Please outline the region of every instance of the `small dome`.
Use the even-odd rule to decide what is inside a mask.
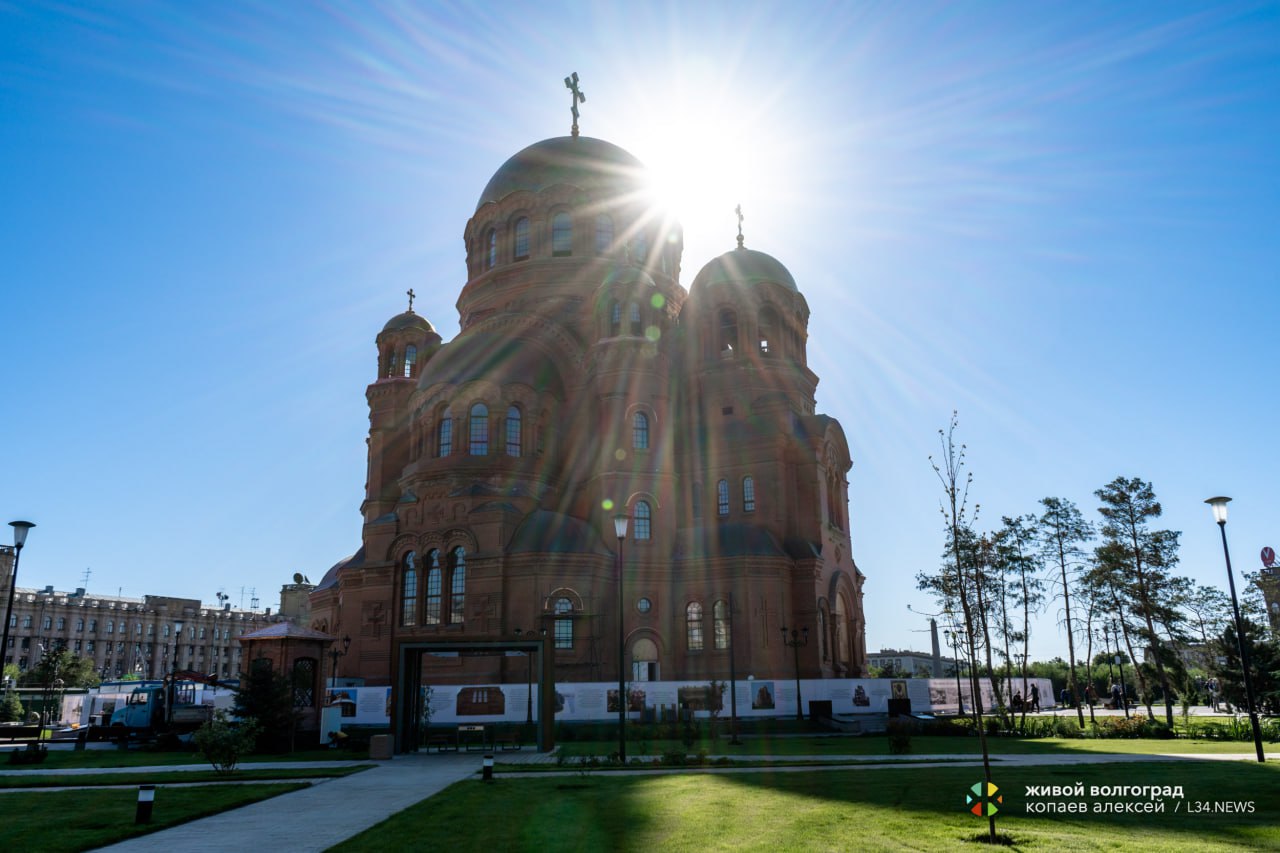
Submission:
[[[523,190],[537,192],[558,184],[567,184],[586,190],[615,189],[622,191],[631,190],[645,181],[645,168],[641,162],[624,149],[603,140],[580,136],[569,136],[547,139],[527,147],[510,158],[494,173],[477,202],[477,211],[487,203],[500,201],[511,193]]]
[[[410,310],[393,317],[387,322],[382,331],[384,333],[411,329],[429,333],[435,333],[435,329],[427,319]]]
[[[753,285],[769,282],[777,284],[793,292],[799,293],[795,280],[783,264],[773,257],[765,253],[740,247],[727,252],[708,262],[696,276],[690,288],[691,292],[696,288],[723,283],[733,283]]]

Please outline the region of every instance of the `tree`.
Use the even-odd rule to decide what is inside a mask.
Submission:
[[[60,678],[65,688],[87,688],[99,685],[99,678],[94,668],[93,660],[75,655],[63,645],[57,644],[43,651],[40,658],[33,667],[18,677],[18,686],[31,687],[50,687]]]
[[[1264,640],[1260,625],[1242,617],[1244,642],[1250,661],[1250,674],[1259,712],[1272,715],[1280,714],[1280,645]],[[1228,623],[1215,644],[1217,655],[1226,663],[1219,663],[1215,671],[1219,679],[1223,697],[1238,709],[1247,707],[1237,636],[1234,623]]]
[[[1040,565],[1034,547],[1035,540],[1034,535],[1038,519],[1033,515],[1026,515],[1018,518],[1002,517],[1002,527],[995,535],[997,554],[1005,571],[1011,573],[1015,579],[1012,585],[1014,605],[1022,609],[1022,629],[1014,635],[1022,644],[1020,672],[1022,681],[1022,696],[1028,696],[1028,662],[1031,613],[1039,611],[1044,599],[1044,586],[1037,574]],[[1025,730],[1027,703],[1023,702],[1021,724]]]
[[[1070,601],[1071,579],[1075,574],[1084,555],[1081,545],[1093,537],[1093,529],[1072,502],[1060,498],[1046,497],[1039,502],[1045,508],[1039,520],[1039,529],[1041,545],[1046,558],[1057,567],[1065,617],[1068,646],[1069,679],[1068,686],[1077,710],[1080,725],[1084,726],[1084,716],[1075,671],[1076,658]]]
[[[0,701],[0,722],[22,722],[25,712],[15,690],[11,687],[5,690],[3,697]]]
[[[947,533],[953,556],[954,588],[960,605],[967,637],[966,647],[971,672],[976,672],[976,646],[978,641],[975,616],[975,603],[971,601],[969,589],[972,578],[966,578],[965,563],[961,555],[962,530],[971,536],[970,526],[978,511],[978,505],[974,505],[971,517],[968,507],[968,493],[973,475],[964,472],[965,445],[957,447],[954,441],[954,432],[958,424],[958,414],[953,411],[948,430],[939,430],[942,453],[941,464],[928,457],[944,490],[944,497],[940,509],[947,527]],[[983,758],[985,790],[989,790],[991,783],[990,759],[985,729],[981,722],[981,693],[974,685],[973,698],[978,725],[976,726]],[[989,842],[994,845],[997,841],[995,817],[993,813],[988,816],[989,826]]]
[[[1178,591],[1177,604],[1188,616],[1187,621],[1198,635],[1200,642],[1207,646],[1221,636],[1231,613],[1231,605],[1229,597],[1218,588],[1199,585],[1186,578],[1176,578]]]
[[[1102,502],[1099,511],[1105,520],[1101,531],[1105,540],[1123,554],[1132,572],[1128,584],[1133,612],[1138,619],[1138,633],[1152,651],[1151,657],[1165,700],[1167,725],[1173,727],[1173,691],[1168,666],[1173,659],[1156,628],[1157,621],[1169,627],[1178,621],[1177,611],[1172,605],[1172,580],[1169,571],[1176,564],[1179,533],[1166,530],[1149,530],[1149,522],[1162,514],[1162,507],[1156,499],[1151,485],[1139,479],[1119,477],[1094,493]]]
[[[221,774],[233,772],[241,757],[253,750],[257,735],[257,723],[251,720],[234,723],[230,721],[224,711],[217,711],[211,721],[205,723],[194,733],[193,738],[198,751],[208,760],[217,772]]]
[[[257,726],[257,751],[288,751],[295,722],[295,713],[292,687],[288,678],[275,672],[268,666],[254,666],[235,694],[233,709],[234,715],[242,720],[253,720]]]

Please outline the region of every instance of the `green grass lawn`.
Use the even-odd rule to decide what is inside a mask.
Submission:
[[[284,783],[161,789],[157,791],[151,823],[140,827],[134,824],[137,796],[133,790],[94,790],[59,792],[12,792],[0,796],[0,806],[4,811],[4,849],[34,853],[64,853],[93,849],[138,835],[175,825],[298,789],[300,784]]]
[[[343,852],[428,849],[405,844],[406,839],[430,839],[430,848],[454,852],[504,850],[661,851],[750,850],[982,850],[962,842],[986,831],[986,821],[965,812],[965,792],[982,774],[973,768],[894,769],[644,776],[592,775],[460,783],[332,849]],[[996,768],[993,777],[1005,797],[997,829],[1013,837],[1015,851],[1149,851],[1199,853],[1251,849],[1280,849],[1280,766],[1206,763],[1193,765],[1137,764],[1054,767]],[[1101,800],[1087,795],[1088,785],[1183,785],[1187,799],[1168,802],[1165,814],[1031,815],[1026,810],[1025,786],[1066,785],[1083,781],[1089,805]],[[1188,814],[1187,801],[1252,801],[1252,814]]]
[[[32,765],[9,765],[6,753],[0,752],[0,769],[19,771],[27,769],[98,768],[208,764],[206,760],[193,751],[158,751],[137,749],[123,750],[112,749],[76,750],[68,748],[50,748],[43,763]],[[297,761],[317,761],[340,760],[368,761],[367,751],[352,751],[323,749],[279,754],[249,755],[243,758],[242,763]]]
[[[86,787],[106,785],[126,785],[216,782],[240,782],[260,780],[281,780],[335,778],[370,769],[373,765],[353,765],[349,767],[331,767],[239,770],[228,774],[220,774],[213,770],[138,771],[127,768],[111,771],[105,768],[99,773],[64,775],[48,774],[35,775],[25,774],[0,775],[0,789],[55,787]]]
[[[1212,741],[1182,739],[1066,738],[1021,739],[1010,737],[988,739],[991,754],[1048,754],[1074,752],[1141,754],[1177,753],[1204,754],[1253,753],[1252,742]],[[778,757],[849,755],[889,755],[888,739],[883,735],[804,737],[800,738],[748,738],[739,746],[731,746],[726,737],[716,741],[706,740],[695,743],[690,753],[705,748],[711,756]],[[979,741],[977,737],[917,736],[911,739],[911,754],[980,755]],[[562,754],[571,757],[592,755],[607,756],[617,750],[617,741],[570,741],[558,743]],[[628,757],[658,756],[668,751],[685,751],[685,745],[676,739],[628,742]],[[1280,752],[1280,744],[1268,744],[1268,751]]]

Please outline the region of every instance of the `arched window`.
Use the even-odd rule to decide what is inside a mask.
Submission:
[[[621,331],[621,306],[619,302],[613,301],[610,306],[610,336],[615,337],[619,336]]]
[[[729,513],[729,489],[727,480],[721,479],[717,485],[717,512],[719,516],[727,516]]]
[[[462,624],[464,620],[465,602],[465,549],[459,545],[452,550],[451,561],[449,621],[450,624]]]
[[[520,457],[522,452],[522,431],[521,410],[515,406],[510,406],[507,411],[505,437],[505,453],[511,457]]]
[[[758,320],[758,350],[761,355],[771,355],[777,352],[779,341],[776,337],[778,325],[776,313],[770,307],[766,307],[761,310]]]
[[[392,377],[397,376],[401,368],[398,352],[394,349],[389,351],[387,364],[386,377]]]
[[[633,418],[633,449],[649,449],[649,420],[646,414],[642,412],[637,412]]]
[[[557,257],[571,256],[572,252],[572,226],[571,219],[568,213],[562,212],[555,215],[552,222],[552,256]]]
[[[514,250],[513,254],[515,260],[524,260],[528,258],[530,253],[529,248],[529,236],[530,226],[528,218],[522,217],[515,223],[514,232]]]
[[[730,639],[729,614],[726,602],[718,599],[713,606],[714,649],[719,650],[729,649]]]
[[[596,217],[595,250],[597,255],[604,255],[611,249],[614,238],[614,228],[612,219],[607,215],[601,214]]]
[[[821,659],[825,661],[830,659],[829,652],[827,629],[827,623],[825,611],[821,605],[817,613],[818,629],[818,633],[820,640]]]
[[[411,551],[404,556],[402,563],[403,572],[402,583],[402,600],[400,625],[408,627],[416,625],[418,581],[415,552]]]
[[[566,597],[559,597],[554,604],[554,611],[559,618],[554,619],[554,648],[559,649],[572,649],[574,644],[574,634],[573,619],[567,614],[572,614],[573,608],[571,600]]]
[[[732,358],[738,347],[738,331],[736,315],[733,311],[725,309],[719,313],[719,351],[722,358]]]
[[[406,347],[403,368],[403,376],[406,378],[411,378],[416,364],[416,357],[417,351],[415,345],[410,345]]]
[[[488,427],[488,414],[487,407],[481,403],[477,403],[470,409],[469,438],[469,453],[473,456],[483,456],[488,455],[489,432]]]
[[[647,237],[642,231],[635,236],[632,245],[633,257],[637,263],[643,264],[647,263],[648,247]]]
[[[497,234],[496,229],[489,229],[486,240],[485,270],[492,269],[497,264]]]
[[[658,652],[656,644],[650,639],[642,637],[636,640],[632,648],[632,681],[653,681],[658,680]]]
[[[641,335],[643,331],[639,306],[637,303],[633,302],[628,305],[629,312],[630,334],[636,336]]]
[[[689,651],[701,651],[704,647],[703,612],[701,604],[697,602],[690,602],[686,608],[687,642]]]
[[[446,457],[451,454],[452,448],[453,419],[449,408],[445,408],[441,413],[437,428],[436,457]]]
[[[317,663],[315,658],[306,657],[296,659],[293,664],[291,676],[293,700],[293,708],[307,708],[315,706],[315,694]]]
[[[649,540],[651,537],[651,512],[650,505],[645,501],[637,501],[634,507],[634,538],[637,540]]]
[[[441,623],[442,573],[439,561],[439,553],[436,549],[427,554],[427,566],[425,608],[425,625],[436,626]]]
[[[743,508],[744,512],[754,512],[755,508],[755,490],[753,477],[747,475],[742,482],[742,486]]]

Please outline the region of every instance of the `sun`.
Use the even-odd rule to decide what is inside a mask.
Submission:
[[[645,106],[621,133],[629,149],[647,166],[653,205],[682,223],[687,245],[705,243],[727,251],[733,244],[737,230],[736,207],[741,204],[749,221],[754,211],[780,198],[785,165],[784,148],[775,128],[769,126],[758,106],[723,89],[693,87],[661,102]],[[694,96],[689,93],[710,90],[713,94]]]

